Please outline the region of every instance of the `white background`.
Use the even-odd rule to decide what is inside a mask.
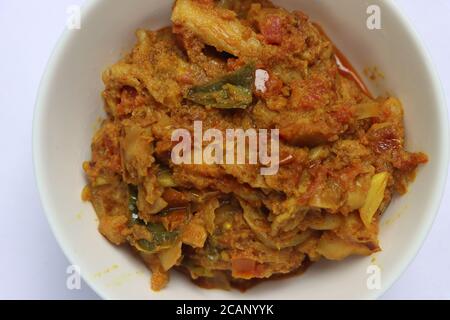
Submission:
[[[0,209],[0,298],[7,299],[98,299],[97,295],[83,282],[81,290],[70,291],[66,289],[66,270],[68,262],[52,235],[40,204],[33,173],[31,140],[32,134],[32,119],[35,99],[40,79],[52,50],[64,28],[67,17],[66,8],[70,5],[80,4],[83,0],[0,0]],[[447,182],[447,190],[440,211],[429,236],[417,257],[403,275],[382,298],[387,299],[450,299],[450,186]],[[428,48],[438,70],[448,99],[450,98],[450,0],[396,0],[415,27]]]

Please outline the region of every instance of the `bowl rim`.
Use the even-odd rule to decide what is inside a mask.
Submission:
[[[64,48],[71,39],[71,31],[65,28],[51,53],[43,73],[37,92],[32,125],[32,151],[34,175],[42,207],[53,234],[67,259],[72,265],[75,259],[73,250],[65,240],[62,230],[58,230],[55,215],[50,208],[50,197],[44,192],[46,183],[43,174],[43,160],[39,142],[42,141],[44,128],[41,124],[46,106],[44,102],[46,97],[50,92],[52,74],[57,72],[55,68]],[[390,271],[391,276],[383,280],[385,284],[382,290],[371,290],[363,299],[376,299],[382,297],[402,275],[413,261],[422,247],[430,231],[439,210],[444,194],[449,166],[449,147],[441,151],[440,167],[438,171],[444,172],[435,183],[435,189],[440,190],[437,194],[433,194],[430,203],[430,212],[427,216],[426,223],[421,226],[420,233],[416,235],[414,243],[410,243],[407,258],[396,264],[395,268]],[[391,1],[383,1],[387,8],[395,17],[406,31],[422,60],[430,77],[430,86],[438,102],[436,107],[439,113],[443,115],[440,119],[442,145],[449,146],[449,118],[444,91],[437,70],[425,45],[410,21],[402,12],[398,4]],[[90,288],[102,299],[111,299],[110,294],[89,278],[81,275]],[[80,6],[82,13],[88,14],[105,0],[88,0]]]

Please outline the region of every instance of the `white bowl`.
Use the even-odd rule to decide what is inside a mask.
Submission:
[[[364,78],[375,94],[383,94],[387,91],[401,99],[405,105],[408,148],[415,151],[425,151],[429,156],[430,162],[419,170],[416,181],[405,196],[395,199],[381,221],[380,240],[383,251],[372,257],[349,259],[339,263],[323,261],[314,265],[302,276],[263,283],[243,294],[237,291],[204,290],[195,286],[185,277],[174,272],[167,288],[157,294],[149,289],[150,274],[139,260],[124,249],[119,249],[106,241],[97,231],[97,221],[91,204],[81,202],[80,193],[86,182],[81,167],[82,162],[90,158],[90,143],[98,117],[103,116],[101,93],[102,87],[101,72],[133,46],[134,32],[138,27],[157,28],[169,24],[172,1],[122,0],[90,0],[82,11],[81,30],[66,31],[55,51],[43,78],[35,112],[33,145],[36,176],[43,205],[54,234],[70,261],[81,268],[82,276],[102,298],[123,299],[315,299],[347,298],[366,299],[379,297],[398,278],[417,253],[427,234],[438,209],[444,186],[448,159],[448,127],[445,104],[439,83],[429,58],[414,31],[391,1],[373,0],[369,2],[381,7],[382,29],[370,31],[366,26],[368,1],[347,0],[287,0],[274,2],[289,9],[301,9],[323,26],[325,30],[361,74],[365,67],[376,66],[385,73],[385,80],[375,85]],[[373,262],[381,268],[381,289],[371,290],[367,288],[368,267]]]

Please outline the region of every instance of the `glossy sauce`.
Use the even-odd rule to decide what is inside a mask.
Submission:
[[[362,79],[349,61],[341,51],[337,47],[331,40],[320,25],[314,22],[313,24],[323,36],[327,38],[333,46],[333,49],[340,74],[344,77],[353,81],[357,84],[364,94],[373,99],[373,97],[365,84]]]

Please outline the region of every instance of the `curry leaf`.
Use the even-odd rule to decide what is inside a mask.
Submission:
[[[198,104],[203,105],[208,107],[226,109],[239,108],[243,109],[249,106],[253,100],[252,90],[255,78],[255,64],[248,64],[240,69],[213,82],[203,85],[193,87],[189,90],[186,98]]]

